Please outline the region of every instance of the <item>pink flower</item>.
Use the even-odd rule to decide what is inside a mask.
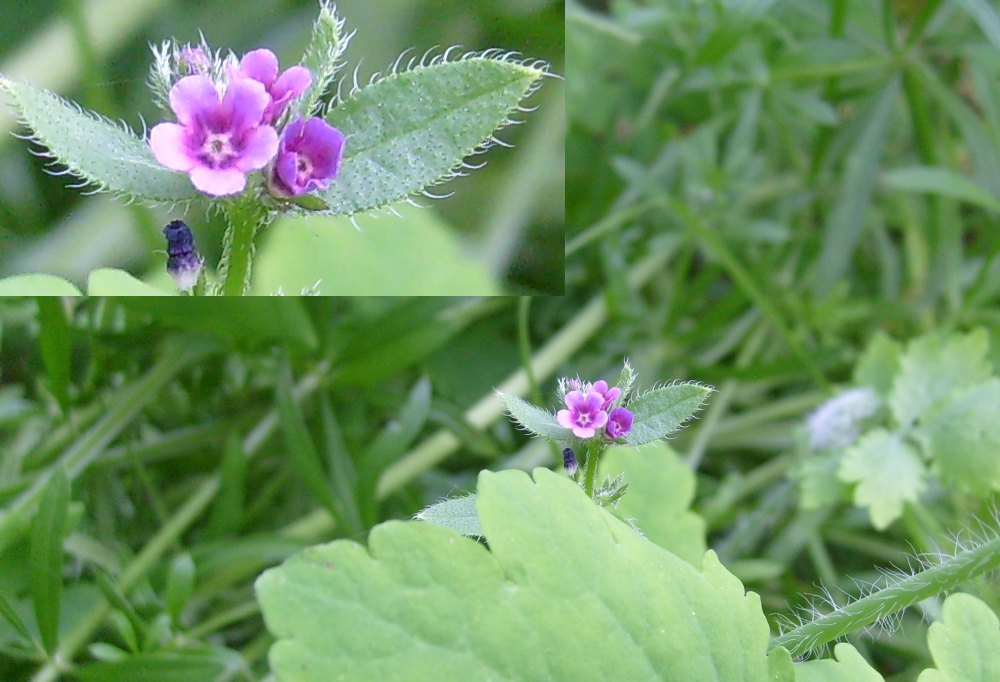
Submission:
[[[269,178],[270,190],[278,196],[292,196],[327,188],[330,182],[338,173],[345,141],[343,133],[315,116],[307,121],[299,118],[288,124],[283,132],[277,157]]]
[[[277,133],[273,127],[262,124],[262,117],[271,100],[261,84],[253,80],[240,78],[231,80],[221,101],[212,81],[204,75],[192,75],[180,79],[170,90],[170,105],[180,123],[160,123],[151,129],[150,144],[153,154],[162,165],[172,170],[187,173],[198,190],[216,196],[236,194],[245,189],[247,173],[264,167],[274,156],[278,147]]]
[[[303,94],[311,83],[311,73],[303,66],[293,66],[279,75],[279,63],[274,53],[266,49],[256,49],[244,55],[235,71],[235,76],[254,80],[262,84],[271,98],[271,103],[266,107],[263,117],[264,123],[272,123],[280,117],[291,100]]]
[[[594,436],[597,430],[605,425],[608,419],[608,413],[602,409],[604,398],[600,393],[592,391],[585,396],[581,391],[575,390],[568,393],[565,397],[565,403],[569,409],[557,411],[557,420],[560,425],[573,431],[574,435],[580,438],[590,438]]]
[[[616,407],[609,413],[607,423],[605,427],[605,433],[609,439],[616,439],[626,436],[631,430],[635,415],[623,407]]]
[[[621,395],[621,390],[617,387],[609,389],[607,384],[604,380],[600,380],[594,383],[591,390],[601,394],[604,398],[602,409],[607,411],[611,404]]]

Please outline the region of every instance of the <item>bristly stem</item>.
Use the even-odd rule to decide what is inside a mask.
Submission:
[[[584,489],[587,495],[593,498],[597,473],[599,455],[603,447],[600,438],[596,437],[587,441],[587,449],[585,466]]]
[[[925,599],[953,589],[970,579],[1000,567],[1000,535],[973,549],[963,552],[919,573],[894,579],[886,587],[830,613],[820,616],[773,639],[770,647],[783,646],[795,657],[842,637],[851,632],[871,625]]]
[[[270,221],[268,213],[255,198],[245,198],[227,203],[225,210],[228,224],[223,243],[223,252],[219,266],[219,275],[221,282],[221,295],[237,296],[246,295],[250,287],[252,263],[254,252],[254,238],[257,232],[265,227]]]

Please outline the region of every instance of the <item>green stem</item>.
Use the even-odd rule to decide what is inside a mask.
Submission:
[[[223,252],[220,262],[220,278],[222,282],[221,295],[238,296],[246,295],[250,287],[252,263],[254,255],[254,238],[257,232],[265,227],[270,221],[267,211],[253,198],[246,198],[229,203],[226,207],[228,226],[224,237]]]
[[[925,599],[956,588],[966,581],[1000,567],[1000,536],[974,549],[961,553],[919,573],[897,579],[881,590],[802,625],[773,639],[770,647],[783,646],[795,657],[844,636],[849,632],[872,625],[879,620],[896,613]]]
[[[591,438],[587,443],[587,450],[585,467],[584,490],[589,497],[593,498],[597,473],[599,456],[603,446],[598,438]]]

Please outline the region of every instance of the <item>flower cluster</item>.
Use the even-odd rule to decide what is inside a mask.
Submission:
[[[246,187],[248,174],[265,168],[268,190],[275,196],[285,198],[327,188],[339,171],[345,140],[344,135],[319,117],[287,119],[286,112],[291,102],[305,93],[312,83],[311,71],[301,66],[293,66],[280,73],[277,57],[268,49],[250,51],[238,61],[233,56],[219,63],[202,47],[180,47],[171,63],[178,78],[169,88],[169,105],[178,123],[164,122],[152,127],[149,144],[155,157],[166,168],[188,174],[197,190],[216,197],[241,193]]]
[[[559,424],[565,428],[571,429],[575,436],[584,439],[593,438],[600,431],[607,439],[614,440],[626,436],[631,430],[635,416],[628,410],[615,404],[623,393],[618,387],[610,388],[604,380],[590,384],[571,379],[568,386],[573,389],[565,394],[564,399],[567,409],[558,411],[556,417]]]

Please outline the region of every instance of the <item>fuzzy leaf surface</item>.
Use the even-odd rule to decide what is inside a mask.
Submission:
[[[800,662],[795,664],[796,682],[883,682],[884,678],[876,671],[870,665],[852,645],[847,643],[838,643],[834,649],[835,661],[833,658]]]
[[[918,434],[934,460],[935,468],[943,483],[953,486],[963,493],[983,497],[988,496],[992,490],[1000,489],[1000,428],[1000,379],[994,379],[962,392],[925,422]]]
[[[256,587],[267,625],[278,639],[269,652],[271,668],[283,682],[314,682],[338,679],[420,682],[424,680],[662,680],[754,682],[792,679],[790,657],[777,655],[771,667],[766,652],[770,632],[758,598],[722,567],[712,551],[705,555],[701,571],[647,540],[594,504],[574,482],[545,469],[535,469],[534,480],[521,471],[482,472],[479,477],[478,511],[490,548],[431,524],[391,521],[373,528],[367,548],[347,539],[309,548],[259,577]]]
[[[539,68],[482,56],[451,62],[441,62],[390,75],[356,92],[327,114],[326,120],[347,136],[340,174],[327,190],[316,194],[328,204],[330,212],[336,215],[364,212],[401,200],[448,177],[459,164],[504,125],[521,100],[533,90],[544,72]]]
[[[476,494],[471,494],[445,500],[429,506],[414,515],[416,519],[454,530],[464,536],[471,537],[485,537],[480,523],[476,506]]]
[[[47,148],[58,162],[89,183],[120,195],[160,202],[188,201],[200,197],[187,176],[167,169],[156,161],[147,142],[123,127],[86,111],[51,92],[28,83],[13,81],[0,76],[0,85],[13,99],[17,110],[37,140]]]
[[[498,395],[504,403],[512,418],[531,433],[550,440],[560,442],[569,441],[575,438],[571,430],[565,428],[558,424],[555,415],[516,396],[498,391]]]
[[[612,447],[601,456],[598,472],[598,480],[624,472],[628,490],[615,509],[621,517],[632,520],[649,540],[693,565],[699,565],[706,550],[705,523],[701,516],[690,511],[695,492],[695,476],[691,469],[679,459],[673,449],[664,443],[653,443],[638,448]]]
[[[945,402],[953,391],[977,384],[991,374],[991,366],[986,357],[988,342],[986,332],[981,329],[968,334],[945,337],[939,334],[931,334],[918,338],[910,343],[900,361],[901,371],[895,380],[889,398],[889,404],[897,421],[904,426],[910,425]]]
[[[931,625],[928,632],[928,646],[933,656],[937,668],[924,670],[918,678],[918,682],[976,682],[1000,679],[1000,620],[984,602],[969,594],[957,593],[946,598],[943,607],[943,619]]]
[[[898,433],[891,433],[883,429],[875,429],[862,437],[857,444],[845,451],[837,476],[844,482],[859,484],[854,488],[854,502],[857,506],[868,507],[872,525],[879,530],[883,530],[902,515],[904,501],[916,501],[925,488],[926,470],[917,453]]]
[[[713,389],[693,383],[680,383],[650,391],[638,397],[626,406],[634,415],[633,428],[625,438],[627,445],[640,445],[661,439],[675,431],[699,409]]]

